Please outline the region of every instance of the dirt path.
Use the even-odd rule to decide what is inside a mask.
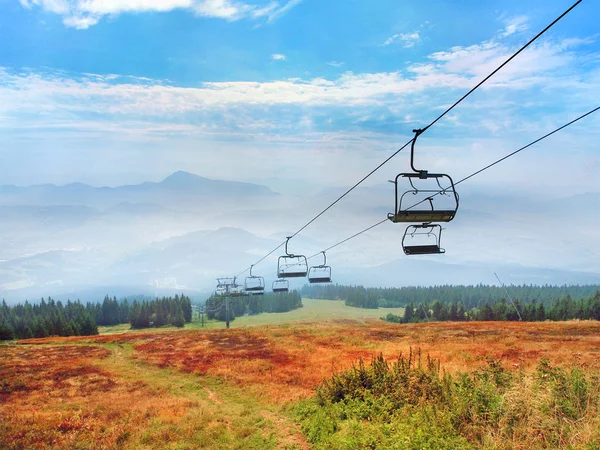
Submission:
[[[170,368],[161,368],[135,359],[135,352],[130,345],[112,344],[99,345],[111,351],[110,357],[95,362],[100,368],[114,372],[124,379],[135,384],[141,384],[155,390],[157,395],[166,394],[185,399],[194,411],[209,419],[197,424],[208,429],[225,428],[232,439],[228,444],[224,442],[207,443],[207,448],[263,448],[308,449],[309,447],[299,427],[282,407],[265,403],[243,390],[214,377],[201,377],[191,373],[186,373]]]

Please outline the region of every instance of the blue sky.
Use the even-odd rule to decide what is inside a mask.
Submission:
[[[2,184],[81,181],[96,184],[116,184],[156,180],[179,168],[211,177],[252,181],[298,180],[298,185],[347,186],[408,139],[413,128],[423,126],[570,5],[564,1],[354,1],[339,2],[306,0],[245,2],[225,0],[0,0],[0,177]],[[585,0],[544,37],[422,138],[424,159],[430,167],[453,171],[458,177],[597,106],[600,83],[600,3]],[[565,168],[583,173],[576,181],[564,181],[569,192],[598,190],[598,118],[592,118],[489,178],[491,186],[499,181],[541,190],[554,186]],[[402,158],[393,167],[372,181],[380,184],[404,166]]]

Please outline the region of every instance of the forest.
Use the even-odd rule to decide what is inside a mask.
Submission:
[[[547,306],[537,300],[533,300],[527,303],[523,303],[518,299],[514,299],[514,303],[502,298],[496,301],[486,302],[479,306],[466,310],[463,304],[459,302],[453,302],[449,304],[443,303],[437,300],[430,304],[416,304],[412,302],[406,305],[403,316],[389,314],[381,319],[389,322],[402,323],[411,323],[431,320],[436,321],[514,321],[521,320],[531,322],[550,320],[555,321],[560,321],[576,319],[583,320],[600,320],[600,289],[592,296],[576,300],[572,299],[568,294],[564,297],[556,300]]]
[[[274,313],[290,311],[302,307],[302,299],[300,293],[296,290],[286,293],[268,293],[259,296],[255,295],[230,298],[229,319],[231,321],[238,317],[246,314],[253,315],[263,313]],[[223,321],[227,320],[226,306],[225,297],[212,295],[206,302],[205,308],[208,319]]]
[[[475,285],[446,285],[427,287],[416,286],[396,288],[366,288],[362,286],[352,286],[332,284],[328,285],[306,285],[302,288],[301,292],[304,297],[317,299],[344,300],[346,305],[365,308],[405,307],[411,303],[415,305],[430,305],[437,301],[450,307],[452,303],[461,304],[465,310],[469,310],[480,307],[485,304],[511,298],[519,301],[523,305],[532,303],[543,304],[545,308],[552,305],[557,301],[569,297],[574,300],[593,297],[600,288],[600,285],[565,285],[561,286],[543,285],[510,285],[505,287],[479,284]]]
[[[126,323],[130,323],[132,328],[142,328],[153,326],[171,325],[181,327],[192,320],[192,308],[190,298],[182,294],[153,300],[133,300],[131,306],[127,299],[118,302],[116,297],[112,298],[106,296],[102,302],[88,302],[85,306],[78,300],[74,302],[68,300],[65,305],[60,301],[56,301],[50,297],[46,300],[42,298],[39,304],[32,304],[27,301],[10,308],[4,300],[0,309],[0,340],[23,339],[34,337],[92,335],[98,334],[98,325],[104,325],[108,326]]]
[[[88,335],[97,335],[98,331],[96,320],[89,307],[85,307],[78,301],[74,302],[68,301],[64,304],[60,301],[56,301],[49,297],[47,301],[42,298],[39,304],[33,304],[26,302],[10,308],[4,300],[0,309],[0,340],[22,339],[34,337]]]

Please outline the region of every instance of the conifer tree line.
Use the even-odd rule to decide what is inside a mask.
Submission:
[[[541,286],[533,285],[511,285],[506,287],[485,285],[446,285],[426,287],[378,288],[366,288],[362,286],[352,286],[333,284],[326,285],[305,285],[301,291],[302,295],[307,298],[338,300],[344,300],[347,305],[365,308],[390,307],[405,307],[411,302],[415,305],[425,304],[430,305],[437,300],[449,308],[452,303],[461,303],[466,310],[476,309],[486,303],[497,302],[504,298],[508,298],[507,291],[511,298],[519,300],[523,305],[532,303],[543,304],[546,309],[556,302],[569,296],[574,300],[589,298],[594,296],[596,291],[600,290],[600,285],[567,285],[559,286],[545,285]]]
[[[19,304],[13,307],[9,307],[4,300],[0,309],[0,340],[23,339],[35,337],[40,338],[50,336],[96,335],[98,331],[94,315],[78,301],[74,302],[68,300],[65,305],[60,301],[56,301],[49,297],[47,301],[42,298],[39,304],[31,304],[27,301],[23,304]]]
[[[575,300],[569,295],[554,301],[549,307],[535,300],[524,304],[518,299],[514,300],[514,305],[503,298],[496,301],[487,302],[467,310],[461,302],[443,303],[437,300],[430,304],[416,304],[412,302],[406,306],[403,316],[389,314],[381,319],[391,322],[400,323],[408,323],[430,321],[516,321],[521,319],[530,322],[550,320],[555,321],[562,321],[575,319],[586,320],[600,320],[600,289],[592,297]]]
[[[232,297],[229,301],[229,320],[231,321],[238,317],[246,314],[253,315],[264,313],[286,312],[303,307],[300,293],[296,290],[286,293],[267,293],[259,296],[253,295],[242,297]],[[217,296],[213,295],[207,299],[205,306],[208,319],[213,319],[221,321],[225,321],[227,317],[226,310],[226,304],[224,296]]]
[[[132,328],[142,328],[152,326],[174,325],[181,328],[192,320],[192,308],[190,298],[182,294],[153,300],[133,300],[131,304],[125,299],[119,302],[116,298],[105,297],[103,301],[98,303],[88,302],[85,306],[78,300],[74,302],[68,301],[64,304],[49,297],[46,301],[42,298],[39,304],[32,304],[28,302],[11,307],[3,300],[0,310],[0,340],[23,339],[35,337],[88,335],[98,335],[98,325],[113,325],[130,323]]]
[[[129,322],[132,328],[144,328],[152,326],[157,327],[165,325],[172,325],[178,327],[183,327],[186,323],[190,323],[192,319],[192,307],[190,298],[182,294],[181,296],[167,297],[150,301],[145,300],[141,301],[134,300],[129,311]]]

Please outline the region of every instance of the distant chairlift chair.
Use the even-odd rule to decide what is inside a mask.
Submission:
[[[234,277],[233,280],[233,284],[230,289],[229,292],[229,296],[232,297],[241,297],[248,296],[249,294],[245,289],[244,285],[237,284],[236,277]]]
[[[326,255],[324,251],[322,252],[324,260],[323,264],[317,266],[313,266],[309,268],[308,275],[308,279],[309,283],[331,283],[331,267],[326,265]]]
[[[250,273],[249,277],[246,277],[245,282],[245,291],[251,295],[264,295],[265,283],[264,278],[260,276],[256,276],[252,275],[253,264],[250,268]]]
[[[274,281],[273,280],[272,287],[272,291],[275,293],[285,293],[289,292],[289,282],[286,278],[281,278]]]
[[[395,205],[394,212],[388,214],[388,218],[394,223],[419,222],[424,224],[434,222],[449,222],[454,218],[459,206],[459,196],[455,189],[453,181],[450,175],[429,173],[425,170],[417,170],[414,166],[414,151],[416,140],[423,130],[412,130],[416,133],[411,145],[411,167],[414,172],[398,174],[393,182],[395,186]],[[401,194],[402,188],[399,184],[400,179],[407,179],[411,188]],[[431,186],[428,180],[435,180],[435,185]],[[426,188],[422,188],[423,181],[427,182]]]
[[[411,225],[406,228],[402,241],[403,252],[407,255],[415,255],[438,254],[445,253],[444,249],[440,247],[442,228],[439,224],[429,224],[425,223],[420,225]]]
[[[308,265],[306,257],[303,255],[295,255],[288,252],[288,243],[291,237],[287,237],[285,248],[286,255],[280,256],[278,260],[278,268],[277,272],[278,278],[297,278],[306,277],[308,272]]]
[[[215,291],[215,295],[218,296],[227,296],[231,287],[235,284],[235,278],[231,277],[219,277],[221,278],[217,278],[217,286]]]

